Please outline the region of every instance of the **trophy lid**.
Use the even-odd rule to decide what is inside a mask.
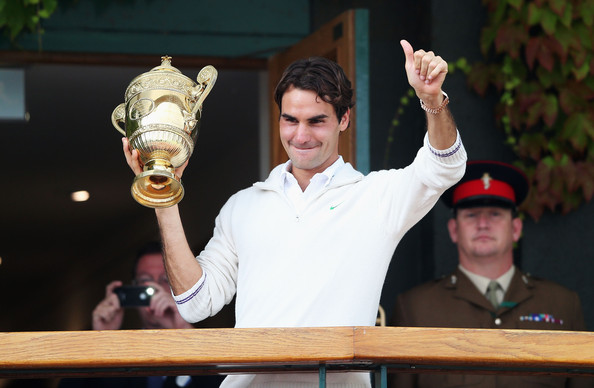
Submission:
[[[178,69],[171,65],[172,58],[167,55],[161,57],[161,64],[153,68],[149,71],[141,74],[134,78],[126,89],[125,98],[126,103],[131,98],[139,93],[148,90],[165,90],[177,92],[190,96],[196,83],[188,77],[182,74]]]
[[[169,55],[165,55],[161,57],[161,65],[157,66],[152,69],[151,68],[151,72],[160,71],[171,71],[176,72],[181,74],[181,72],[171,64],[172,57],[168,56]]]

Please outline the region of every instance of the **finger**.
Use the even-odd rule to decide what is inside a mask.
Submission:
[[[124,154],[127,160],[131,157],[131,151],[129,146],[129,142],[127,138],[123,136],[122,141],[122,146]]]
[[[109,300],[111,307],[112,308],[117,311],[118,310],[122,309],[119,298],[115,293],[113,293],[109,296]]]
[[[143,171],[143,167],[141,162],[140,162],[138,150],[130,148],[128,139],[124,137],[122,140],[122,144],[123,150],[125,157],[127,163],[134,173],[136,176]]]
[[[123,284],[122,281],[117,280],[109,283],[106,287],[106,298],[107,298],[111,295],[113,295],[113,290]]]
[[[412,47],[410,43],[404,39],[400,41],[400,43],[402,48],[405,56],[405,66],[412,66],[414,63],[414,59],[413,54],[414,52]]]
[[[188,166],[189,160],[188,158],[181,166],[176,169],[176,174],[180,179],[185,169]]]
[[[156,297],[153,297],[150,304],[150,308],[154,315],[158,317],[163,317],[164,313],[167,308],[167,304],[163,297],[159,297],[156,294]]]
[[[435,57],[434,53],[432,51],[426,52],[424,50],[420,50],[415,53],[415,58],[419,64],[419,75],[420,79],[424,81],[426,80]]]
[[[107,322],[111,320],[111,318],[114,314],[113,310],[108,309],[110,308],[105,308],[105,306],[101,306],[101,307],[96,308],[93,313],[94,320],[102,322]]]
[[[143,165],[141,161],[140,160],[140,155],[138,150],[134,149],[133,149],[131,154],[132,160],[132,166],[135,173],[138,174],[142,172],[143,170]]]
[[[427,77],[428,80],[432,80],[438,78],[439,76],[447,74],[448,70],[448,66],[446,61],[441,58],[442,57],[437,56],[430,67]]]

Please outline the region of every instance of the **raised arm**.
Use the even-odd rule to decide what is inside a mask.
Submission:
[[[187,241],[183,227],[178,207],[179,206],[175,205],[171,207],[156,209],[155,210],[163,244],[165,265],[166,270],[169,282],[172,290],[175,295],[179,295],[188,290],[199,280],[202,275],[202,269],[191,250]]]
[[[448,67],[447,62],[440,57],[435,55],[432,51],[427,52],[423,50],[414,51],[410,43],[405,40],[401,40],[401,45],[403,49],[405,57],[405,68],[409,84],[413,87],[417,96],[420,100],[426,112],[427,120],[427,126],[429,141],[434,148],[442,150],[451,147],[454,143],[456,139],[456,126],[452,116],[447,106],[446,97],[442,90],[442,86],[448,71]]]
[[[179,212],[178,205],[166,208],[155,209],[163,245],[166,271],[170,285],[174,294],[178,295],[188,290],[199,280],[202,275],[202,269],[192,253],[186,238]],[[127,163],[132,170],[137,176],[142,170],[142,166],[139,159],[137,150],[130,150],[127,138],[123,138],[123,150]],[[181,177],[188,162],[176,169],[176,175]]]

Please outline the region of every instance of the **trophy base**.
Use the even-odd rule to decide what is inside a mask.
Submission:
[[[172,206],[178,203],[184,197],[184,189],[182,184],[175,174],[168,171],[160,170],[148,170],[137,175],[134,180],[131,189],[131,193],[134,199],[142,205],[151,208],[163,208]]]

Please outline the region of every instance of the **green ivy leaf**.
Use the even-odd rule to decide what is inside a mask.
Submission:
[[[547,94],[544,98],[541,114],[544,122],[548,127],[552,127],[555,123],[557,119],[558,111],[559,109],[557,96],[554,94]]]
[[[577,151],[583,151],[587,146],[589,138],[588,133],[588,126],[590,131],[594,130],[588,116],[584,113],[578,112],[570,115],[563,126],[562,132],[560,134],[563,139],[568,140]]]
[[[508,4],[509,4],[517,10],[520,10],[523,4],[523,0],[507,0]]]
[[[564,10],[563,14],[559,15],[560,16],[560,20],[563,26],[570,28],[572,23],[573,15],[573,6],[571,3],[567,3],[564,8]],[[563,4],[564,3],[566,1],[562,0]]]
[[[48,18],[56,11],[58,4],[58,0],[42,0],[42,3],[43,7],[40,12],[41,13],[44,14],[39,16],[43,18]]]
[[[578,7],[577,14],[580,15],[585,25],[589,27],[593,26],[594,18],[594,2],[590,1],[578,1]]]
[[[501,1],[497,0],[496,2],[495,0],[496,7],[495,12],[493,12],[489,13],[490,17],[490,24],[493,25],[497,25],[501,24],[506,16],[507,4],[505,1]]]
[[[35,31],[41,35],[43,31],[39,23],[41,19],[48,19],[57,7],[58,0],[1,0],[0,7],[0,27],[9,37],[13,43],[19,35],[24,31]]]
[[[541,22],[542,16],[542,12],[540,8],[535,3],[531,2],[528,6],[528,10],[527,17],[528,17],[527,22],[529,26],[533,26],[538,24]]]
[[[575,30],[569,30],[566,26],[562,25],[556,29],[555,37],[558,42],[562,47],[563,51],[566,52],[573,45],[579,45],[579,39],[575,35]]]
[[[589,73],[590,71],[590,62],[585,60],[581,67],[578,68],[574,68],[573,71],[575,78],[579,81],[583,80]]]
[[[584,48],[591,50],[592,46],[591,37],[591,33],[590,28],[585,25],[579,24],[573,25],[572,31],[576,38],[576,43],[571,47],[579,51],[584,50]]]
[[[566,9],[566,5],[567,1],[565,0],[549,0],[548,2],[551,9],[551,10],[555,13],[560,17],[563,15]]]
[[[497,28],[490,28],[486,27],[482,29],[480,41],[479,41],[481,53],[482,52],[484,56],[488,53],[494,41],[497,34]]]
[[[555,34],[557,21],[559,20],[558,16],[553,12],[552,11],[544,8],[542,12],[541,25],[544,30],[548,35],[552,35]]]

